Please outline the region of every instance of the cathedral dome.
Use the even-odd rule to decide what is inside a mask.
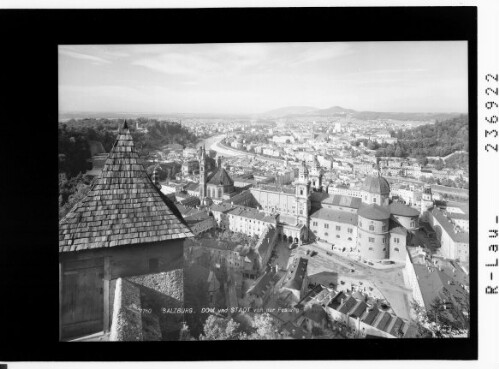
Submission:
[[[361,190],[368,192],[372,194],[378,194],[386,196],[389,196],[390,192],[390,187],[388,181],[380,175],[372,175],[367,177],[362,185]]]

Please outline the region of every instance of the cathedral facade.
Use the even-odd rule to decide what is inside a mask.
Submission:
[[[361,198],[322,192],[322,181],[323,173],[317,161],[313,160],[310,172],[304,161],[300,164],[298,177],[291,186],[280,186],[260,185],[238,192],[226,170],[219,164],[217,170],[209,175],[201,171],[200,186],[200,197],[205,196],[204,203],[226,203],[233,218],[233,207],[255,208],[263,214],[275,216],[277,220],[278,239],[298,243],[317,241],[331,250],[368,260],[382,260],[389,259],[404,261],[406,257],[406,246],[411,240],[412,232],[418,228],[420,212],[406,205],[390,201],[390,186],[386,179],[381,176],[379,170],[367,176],[359,192]],[[203,161],[203,150],[199,158]],[[200,168],[204,167],[201,161]],[[245,222],[249,220],[240,219]]]

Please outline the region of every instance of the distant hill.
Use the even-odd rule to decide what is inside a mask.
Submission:
[[[318,108],[307,106],[287,106],[289,107],[284,107],[268,111],[261,114],[262,116],[277,117],[282,117],[292,115],[301,115],[305,114],[319,110]]]
[[[415,113],[391,112],[358,111],[338,106],[334,106],[324,109],[319,109],[307,106],[290,106],[269,111],[261,114],[261,116],[264,116],[276,118],[288,117],[293,118],[317,116],[318,117],[331,117],[346,116],[357,119],[367,120],[386,119],[405,120],[426,121],[451,119],[460,115],[462,113]]]

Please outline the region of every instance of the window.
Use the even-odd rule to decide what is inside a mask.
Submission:
[[[394,243],[399,243],[399,238],[394,238]]]
[[[382,238],[382,243],[386,243],[386,238],[384,238],[386,237]]]
[[[369,241],[370,243],[374,243],[375,239],[371,237],[369,237]]]
[[[359,221],[359,226],[362,227],[362,223],[363,222]]]
[[[368,249],[372,251],[374,249],[372,247],[368,247],[370,248]]]
[[[348,241],[352,241],[352,238],[350,237],[348,237]]]
[[[395,251],[399,251],[399,248],[394,248]]]
[[[159,272],[159,262],[157,258],[153,258],[149,259],[149,271],[153,273],[155,273]]]
[[[340,231],[341,230],[341,226],[336,226],[336,231]]]
[[[377,198],[375,197],[373,197],[373,203],[377,203]]]
[[[410,224],[410,227],[413,228],[415,227],[415,223],[413,220]]]
[[[313,224],[313,226],[317,226],[318,224],[319,223],[314,221]]]
[[[350,233],[353,233],[353,229],[352,228],[348,228],[347,232],[348,230],[348,233],[352,234]]]
[[[303,195],[303,189],[300,189],[300,195]]]
[[[374,225],[370,225],[369,228],[370,231],[374,231]]]
[[[326,236],[328,236],[328,233],[326,232],[323,234]]]
[[[340,238],[340,235],[336,235],[336,238]]]
[[[382,231],[386,231],[387,226],[385,225],[382,226]]]
[[[329,224],[325,223],[324,226],[324,228],[328,229],[329,228]]]

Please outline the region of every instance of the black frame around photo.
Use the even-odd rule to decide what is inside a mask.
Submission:
[[[61,10],[0,10],[0,32],[5,35],[2,84],[9,98],[4,103],[3,146],[7,163],[7,175],[0,188],[12,210],[3,212],[4,229],[0,261],[0,272],[6,272],[0,283],[3,293],[0,313],[2,330],[0,360],[88,361],[243,360],[366,360],[379,359],[472,360],[478,357],[477,206],[477,7],[373,7],[343,8],[272,8]],[[468,96],[470,168],[470,295],[471,316],[470,337],[465,339],[402,339],[242,341],[83,343],[59,342],[58,311],[57,156],[58,86],[58,45],[188,43],[355,41],[432,41],[459,40],[468,42]]]

